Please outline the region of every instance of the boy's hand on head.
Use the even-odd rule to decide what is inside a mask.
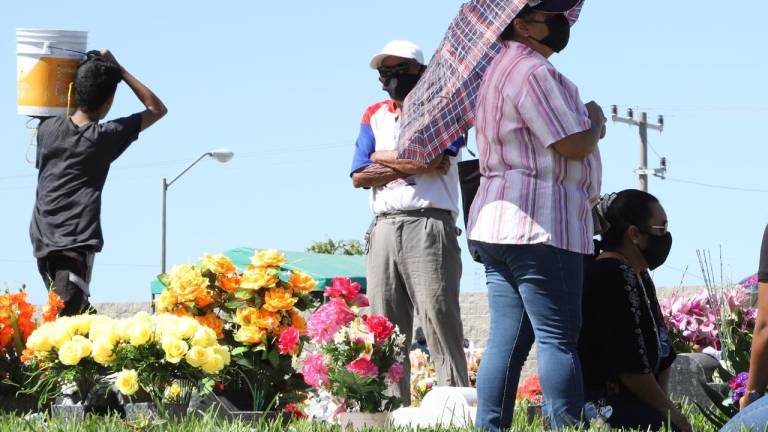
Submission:
[[[100,51],[100,55],[104,58],[120,66],[120,64],[116,59],[112,53],[107,49],[103,49],[101,50]]]

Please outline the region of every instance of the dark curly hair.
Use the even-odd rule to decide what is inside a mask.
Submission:
[[[117,86],[122,79],[122,73],[120,68],[117,64],[102,57],[94,56],[82,63],[77,69],[74,86],[75,88],[75,97],[81,111],[91,113],[95,112],[101,108],[107,100],[114,96]]]
[[[605,218],[609,222],[610,227],[606,232],[601,235],[601,239],[600,246],[602,250],[612,249],[621,246],[625,233],[630,226],[636,226],[642,229],[647,228],[653,216],[652,212],[651,205],[659,202],[657,198],[649,193],[634,189],[628,189],[617,193],[615,198],[608,208]]]
[[[524,19],[528,17],[533,13],[535,9],[530,6],[526,4],[523,8],[517,15],[502,32],[499,37],[503,41],[507,41],[514,40],[515,33],[514,26],[514,20],[519,18]]]

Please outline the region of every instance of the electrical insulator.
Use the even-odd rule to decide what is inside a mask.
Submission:
[[[634,113],[632,109],[630,107],[627,111],[627,115],[629,119],[633,119]]]
[[[658,118],[658,124],[663,127],[664,125],[664,117],[663,115],[659,115]]]
[[[617,116],[618,114],[618,109],[617,105],[612,105],[611,108],[611,112],[612,116]]]

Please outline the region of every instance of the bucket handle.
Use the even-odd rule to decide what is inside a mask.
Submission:
[[[73,50],[59,47],[53,45],[52,46],[50,41],[46,41],[43,46],[43,50],[45,54],[52,54],[51,49],[70,52],[79,54],[86,57],[87,53],[86,52],[82,52],[77,50]]]

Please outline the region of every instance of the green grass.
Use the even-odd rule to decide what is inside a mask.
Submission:
[[[0,431],[17,432],[27,431],[64,432],[134,432],[138,431],[155,432],[167,431],[190,432],[254,432],[258,431],[271,432],[285,431],[296,432],[308,432],[312,431],[327,432],[339,432],[339,427],[315,422],[295,421],[288,425],[283,425],[276,422],[268,423],[264,422],[256,423],[229,420],[225,420],[209,413],[204,415],[191,416],[181,421],[161,421],[137,423],[131,424],[115,416],[105,417],[87,416],[83,422],[65,423],[55,419],[45,418],[26,420],[21,416],[0,416]],[[522,411],[516,418],[512,430],[518,432],[539,432],[544,430],[541,419],[537,419],[529,426]],[[714,431],[700,415],[692,414],[690,409],[685,409],[696,432],[705,432]],[[471,429],[456,429],[436,428],[427,430],[438,432],[469,431]],[[396,431],[392,428],[380,429],[380,431]],[[581,431],[585,429],[569,429],[570,432]],[[590,429],[590,431],[597,431],[601,429]]]

